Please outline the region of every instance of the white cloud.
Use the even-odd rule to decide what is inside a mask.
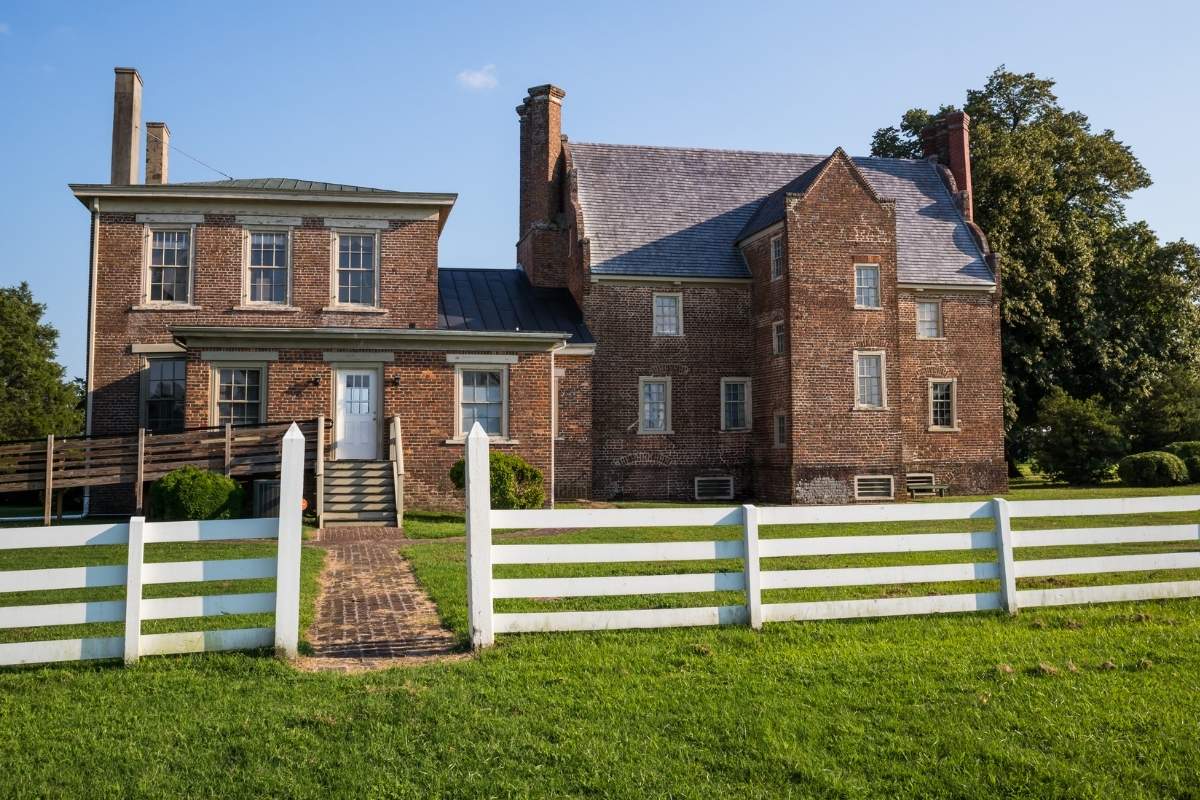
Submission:
[[[6,35],[10,33],[11,29],[9,24],[4,22],[0,22],[0,35]]]
[[[468,89],[479,91],[494,89],[498,84],[498,79],[496,73],[496,68],[494,64],[489,64],[479,69],[466,69],[458,73],[457,78],[458,83]]]

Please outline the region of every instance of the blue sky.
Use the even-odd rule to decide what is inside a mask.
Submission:
[[[441,240],[442,266],[509,266],[513,264],[517,213],[517,105],[528,86],[552,81],[566,89],[564,131],[576,140],[829,153],[839,144],[853,154],[866,154],[872,132],[911,107],[958,103],[998,65],[1055,78],[1065,106],[1087,112],[1096,128],[1112,127],[1147,166],[1156,183],[1129,203],[1130,216],[1147,219],[1163,238],[1200,241],[1194,194],[1200,175],[1194,140],[1200,125],[1200,51],[1195,42],[1200,10],[1188,3],[1024,2],[979,4],[908,2],[528,3],[317,4],[289,3],[18,3],[0,0],[0,286],[28,280],[61,333],[60,356],[72,376],[84,374],[89,216],[67,191],[66,183],[108,180],[113,66],[136,66],[144,77],[143,119],[168,121],[175,146],[236,177],[287,176],[417,191],[453,191],[461,195]],[[221,177],[173,152],[172,180],[208,180]]]

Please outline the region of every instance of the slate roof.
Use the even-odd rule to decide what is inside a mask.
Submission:
[[[534,288],[520,269],[488,269],[442,268],[438,275],[438,329],[490,332],[519,330],[529,332],[561,332],[570,335],[569,344],[589,344],[595,341],[583,320],[583,316],[568,289]]]
[[[728,150],[653,147],[572,142],[568,144],[576,174],[586,233],[591,243],[592,272],[599,275],[648,275],[678,277],[745,278],[749,274],[734,244],[753,223],[760,229],[783,217],[783,194],[806,189],[827,156]],[[881,198],[895,200],[897,219],[898,277],[901,282],[988,286],[995,282],[975,241],[936,169],[930,162],[904,159],[856,158],[851,159]]]

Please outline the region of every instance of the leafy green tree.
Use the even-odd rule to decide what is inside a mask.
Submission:
[[[18,287],[0,287],[0,440],[42,437],[52,433],[62,435],[80,433],[82,426],[81,395],[77,384],[65,380],[63,368],[55,361],[58,333],[54,327],[41,321],[45,306],[36,302],[27,284],[23,282]]]
[[[1073,398],[1056,386],[1040,401],[1037,420],[1037,433],[1033,440],[1033,460],[1038,468],[1052,478],[1074,484],[1095,484],[1110,476],[1113,467],[1128,450],[1127,441],[1116,415],[1096,395],[1086,400]]]
[[[1195,366],[1186,364],[1170,369],[1153,383],[1146,398],[1129,406],[1123,414],[1122,425],[1131,440],[1132,448],[1135,452],[1166,449],[1172,443],[1200,440],[1200,371]]]

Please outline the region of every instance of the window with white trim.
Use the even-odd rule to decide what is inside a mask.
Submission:
[[[774,417],[774,437],[773,442],[775,447],[785,447],[787,444],[787,426],[788,419],[786,414],[782,413],[776,413]]]
[[[287,305],[289,298],[289,235],[287,231],[249,231],[247,239],[247,301],[254,304]]]
[[[924,339],[934,339],[942,337],[942,308],[940,300],[921,300],[916,303],[917,327],[917,337]]]
[[[186,384],[186,360],[182,358],[149,358],[146,362],[143,390],[144,414],[143,418],[146,429],[153,433],[168,433],[182,431],[185,425],[184,407]]]
[[[337,303],[343,305],[377,306],[377,241],[375,233],[338,233],[337,238],[336,272],[337,282]]]
[[[884,499],[889,500],[894,498],[894,484],[893,477],[889,475],[864,475],[855,477],[855,500]]]
[[[265,385],[265,368],[258,366],[220,366],[214,368],[216,385],[215,422],[219,425],[230,423],[234,425],[258,424],[264,421]]]
[[[880,287],[880,272],[879,265],[859,264],[854,266],[855,272],[855,306],[861,308],[881,308]]]
[[[721,378],[721,430],[730,431],[751,429],[751,383],[749,378]]]
[[[772,324],[772,353],[775,355],[781,355],[785,353],[787,349],[786,326],[784,321],[777,321]]]
[[[777,279],[782,277],[784,273],[784,257],[783,242],[781,234],[771,238],[770,243],[771,273],[772,280]]]
[[[659,336],[682,336],[682,295],[678,293],[655,293],[653,297],[653,334]]]
[[[190,300],[191,276],[191,229],[151,229],[150,234],[147,279],[147,300],[151,303],[174,304],[188,304]]]
[[[671,433],[671,382],[669,378],[645,377],[639,379],[639,434]]]
[[[477,421],[491,437],[502,437],[506,435],[507,427],[505,394],[506,390],[506,371],[502,369],[463,368],[459,370],[459,433],[463,436],[468,434]]]
[[[885,354],[881,351],[855,351],[854,363],[856,382],[856,406],[860,408],[885,408],[886,402]]]
[[[957,428],[956,411],[956,381],[951,379],[947,380],[931,379],[929,383],[929,424],[931,429],[938,430],[953,430]]]

